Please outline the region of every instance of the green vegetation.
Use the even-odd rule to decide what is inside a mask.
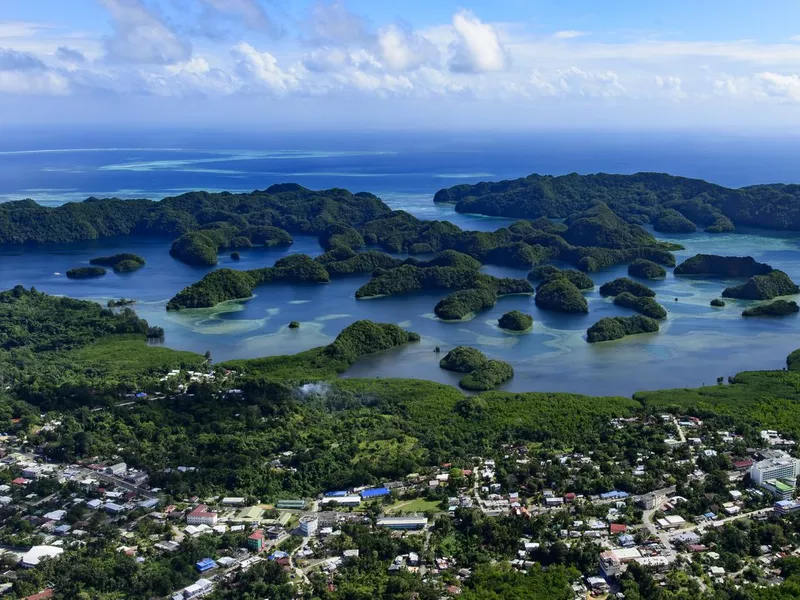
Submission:
[[[460,380],[459,385],[466,390],[475,391],[487,391],[495,388],[514,376],[514,370],[512,366],[506,362],[495,360],[489,360],[485,365],[467,374]]]
[[[233,251],[230,256],[232,260],[237,261],[239,261],[241,258],[240,253],[236,251]]]
[[[121,385],[133,386],[158,379],[170,369],[185,366],[200,368],[206,360],[201,355],[147,346],[145,339],[152,329],[128,307],[115,312],[95,303],[51,296],[18,286],[12,290],[0,293],[0,371],[21,397],[45,406],[55,402],[67,405],[93,395],[89,390],[95,387],[113,389]]]
[[[306,382],[318,379],[330,379],[343,372],[359,358],[364,355],[393,348],[411,342],[419,341],[419,335],[405,330],[395,325],[375,323],[367,320],[362,320],[354,323],[343,330],[332,344],[293,355],[229,361],[219,366],[245,374],[249,377],[284,382]]]
[[[659,329],[659,324],[654,319],[640,315],[629,317],[607,317],[602,319],[590,327],[587,331],[587,339],[589,343],[595,343],[620,339],[626,336],[647,333],[657,332]]]
[[[626,292],[637,297],[655,297],[655,292],[644,284],[632,280],[628,278],[618,278],[602,285],[599,290],[601,295],[606,296],[616,296]]]
[[[484,182],[474,185],[463,184],[437,192],[433,201],[456,203],[457,212],[519,218],[565,218],[576,212],[585,210],[595,202],[604,202],[620,217],[631,223],[663,222],[665,228],[677,227],[688,230],[685,219],[709,232],[732,231],[734,223],[762,228],[800,230],[800,214],[795,210],[800,196],[800,187],[789,185],[763,185],[732,189],[699,180],[658,173],[639,173],[631,175],[615,175],[605,174],[579,175],[574,173],[562,176],[534,175],[510,181]],[[675,211],[684,218],[679,221],[671,211]]]
[[[130,253],[122,253],[111,256],[99,257],[90,260],[90,264],[113,268],[114,271],[122,273],[131,272],[139,269],[145,265],[145,260],[140,256]]]
[[[277,261],[273,267],[242,271],[225,268],[213,271],[198,282],[182,290],[167,303],[167,310],[176,310],[212,307],[224,301],[248,298],[252,296],[254,288],[271,282],[316,283],[327,283],[330,279],[328,273],[324,266],[305,255],[298,254],[285,257]]]
[[[493,307],[497,300],[497,294],[491,290],[479,288],[474,289],[460,290],[453,293],[438,302],[434,309],[435,314],[441,319],[446,320],[461,320],[474,313],[483,310]]]
[[[570,600],[575,597],[571,583],[580,577],[580,572],[573,568],[566,568],[560,565],[554,565],[545,569],[538,565],[524,572],[514,570],[508,565],[481,565],[467,583],[467,587],[460,596],[463,600],[498,600],[502,599],[517,600],[529,599],[534,600]]]
[[[638,297],[628,292],[623,292],[614,298],[614,305],[632,309],[647,317],[654,319],[662,319],[666,318],[667,314],[666,310],[657,302],[653,298],[647,297]]]
[[[187,264],[202,266],[211,266],[217,264],[217,255],[218,247],[214,240],[200,232],[191,232],[181,236],[173,242],[169,253],[175,258]]]
[[[459,346],[450,351],[440,362],[440,368],[447,370],[466,374],[458,383],[462,388],[472,391],[487,391],[494,388],[513,377],[514,371],[512,366],[502,361],[490,360],[480,351],[471,347]]]
[[[131,299],[122,298],[114,301],[114,299],[108,300],[107,304],[108,308],[113,308],[134,305],[132,304],[136,304],[137,300]]]
[[[584,273],[580,271],[569,269],[562,270],[550,265],[545,265],[534,269],[527,276],[529,280],[534,281],[540,280],[537,289],[548,283],[560,278],[565,279],[573,284],[580,290],[588,290],[594,288],[594,281]]]
[[[640,258],[633,261],[628,268],[628,274],[633,277],[644,279],[660,279],[666,277],[666,270],[660,265],[649,260]]]
[[[403,264],[404,262],[385,253],[378,251],[371,250],[365,252],[356,254],[343,260],[331,260],[332,254],[330,251],[322,255],[315,260],[323,265],[331,277],[339,277],[352,274],[368,273],[372,273],[378,270],[393,269]]]
[[[529,315],[517,310],[512,310],[501,317],[498,322],[500,328],[519,332],[531,329],[533,322],[533,318]]]
[[[717,298],[711,300],[710,305],[713,307],[725,307],[726,305],[725,301],[721,299]]]
[[[746,317],[761,316],[783,316],[800,312],[800,308],[795,301],[776,300],[770,303],[758,305],[747,309],[743,311],[742,316]]]
[[[535,302],[538,307],[544,310],[569,313],[588,313],[588,303],[577,287],[566,278],[556,277],[555,279],[539,287],[536,293]]]
[[[772,267],[766,264],[757,262],[751,257],[728,257],[704,254],[697,254],[677,266],[674,271],[674,275],[699,275],[719,277],[738,277],[747,278],[759,275],[765,275],[773,271]]]
[[[765,275],[758,275],[751,278],[746,282],[740,285],[727,288],[722,293],[723,297],[754,300],[768,300],[779,296],[790,295],[800,293],[800,288],[782,271],[774,270]]]
[[[653,222],[653,226],[656,231],[670,233],[694,233],[697,229],[696,225],[676,210],[672,209],[666,209],[654,217]]]
[[[92,266],[88,267],[80,267],[69,269],[66,273],[67,278],[74,279],[87,279],[100,277],[106,275],[107,272],[105,268],[97,266]]]
[[[484,354],[475,348],[464,346],[459,346],[450,351],[445,357],[440,360],[440,368],[447,370],[462,373],[469,373],[486,366],[488,360]]]
[[[297,321],[291,321],[288,327],[291,329],[296,329],[300,328],[300,323]]]
[[[790,354],[787,358],[787,369],[790,371],[800,371],[800,350],[796,350]]]

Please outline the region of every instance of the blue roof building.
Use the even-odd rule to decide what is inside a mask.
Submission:
[[[624,499],[628,497],[628,493],[622,491],[616,490],[611,491],[600,494],[600,499]]]
[[[347,491],[329,491],[324,494],[325,497],[343,497],[347,496]]]
[[[210,558],[204,558],[196,562],[195,566],[198,571],[202,573],[218,567],[216,562]]]
[[[363,499],[376,498],[390,495],[390,489],[383,487],[379,488],[375,488],[364,490],[360,494]]]

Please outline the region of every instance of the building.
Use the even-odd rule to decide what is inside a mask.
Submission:
[[[23,568],[32,568],[38,566],[42,559],[51,558],[61,555],[64,551],[62,548],[51,546],[34,546],[27,552],[23,556],[20,563]]]
[[[300,531],[304,537],[309,537],[313,536],[316,532],[318,527],[318,519],[315,517],[307,517],[309,516],[301,518],[299,526]]]
[[[241,497],[224,497],[221,502],[225,505],[245,505],[245,498]]]
[[[197,598],[200,598],[209,594],[213,589],[213,582],[205,578],[201,578],[194,583],[183,590],[182,598],[186,600]]]
[[[792,501],[786,500],[782,500],[775,503],[774,508],[775,512],[779,514],[789,514],[800,510],[800,503]]]
[[[600,554],[599,563],[600,571],[604,578],[608,579],[617,577],[627,569],[627,565],[637,559],[641,558],[641,554],[639,550],[635,548],[626,548],[607,551]]]
[[[213,559],[209,558],[203,558],[195,563],[195,567],[199,572],[203,573],[213,569],[217,568],[217,563]]]
[[[235,519],[237,521],[256,521],[260,519],[264,512],[264,510],[258,506],[250,506],[252,507],[243,508],[240,510]]]
[[[675,515],[671,515],[664,518],[657,520],[657,524],[664,529],[674,529],[682,527],[687,522],[681,516]]]
[[[212,526],[217,524],[218,517],[217,513],[210,511],[206,504],[200,504],[187,515],[186,520],[187,524],[192,525],[203,525]]]
[[[254,552],[260,552],[264,549],[265,545],[266,537],[264,531],[259,529],[252,533],[247,539],[247,545],[248,549]]]
[[[650,511],[659,507],[667,501],[667,496],[664,494],[658,494],[654,492],[650,492],[642,496],[641,500],[645,509]]]
[[[775,479],[771,479],[761,483],[762,488],[770,492],[777,500],[790,501],[794,498],[795,490],[795,480]]]
[[[391,492],[388,488],[384,487],[379,488],[374,488],[363,490],[360,495],[363,500],[368,500],[381,497],[389,496]]]
[[[113,475],[118,477],[123,476],[127,471],[127,464],[123,462],[109,466],[104,469],[106,474]]]
[[[794,458],[785,452],[779,451],[774,453],[774,457],[769,458],[755,463],[750,467],[750,477],[756,485],[763,485],[764,482],[771,480],[788,480],[795,481],[800,473],[800,460]]]
[[[341,506],[358,506],[361,502],[361,496],[346,496],[340,497],[336,497],[325,497],[320,501],[320,505],[324,505],[337,504]]]
[[[427,525],[429,519],[422,517],[386,517],[378,520],[376,524],[380,527],[386,527],[395,530],[417,530],[424,529]]]
[[[306,503],[304,500],[296,499],[289,499],[287,500],[279,500],[276,505],[276,508],[281,509],[300,510],[304,510],[306,507]]]

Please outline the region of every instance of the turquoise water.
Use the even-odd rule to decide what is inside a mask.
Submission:
[[[562,315],[540,311],[529,296],[504,297],[494,308],[461,323],[444,323],[434,317],[433,308],[442,294],[430,293],[356,301],[354,291],[369,279],[366,275],[353,276],[324,285],[272,285],[259,288],[253,299],[225,303],[213,309],[166,313],[167,299],[212,269],[186,266],[168,255],[171,240],[131,237],[60,246],[0,249],[0,288],[6,289],[20,283],[50,293],[100,301],[127,296],[140,300],[135,309],[152,324],[165,327],[167,346],[200,352],[211,350],[214,361],[292,353],[328,343],[347,325],[359,319],[396,323],[422,334],[423,342],[362,359],[346,375],[354,377],[415,377],[455,383],[458,378],[439,369],[434,347],[446,349],[463,344],[475,346],[490,356],[513,363],[517,376],[504,388],[513,391],[534,390],[627,395],[637,390],[712,384],[718,376],[728,376],[745,369],[782,368],[786,354],[800,346],[800,322],[797,317],[744,319],[739,315],[748,302],[730,301],[725,309],[712,309],[708,303],[734,280],[703,280],[672,277],[650,283],[669,313],[659,333],[591,346],[585,340],[585,329],[604,316],[633,314],[593,291],[586,294],[590,315]],[[698,252],[753,256],[800,279],[800,242],[794,234],[745,233],[718,235],[658,236],[684,244],[686,250],[676,253],[679,261]],[[148,263],[142,271],[121,275],[110,272],[100,280],[70,281],[62,274],[69,268],[87,264],[91,257],[121,251],[141,254]],[[239,263],[222,254],[219,266],[246,269],[270,265],[286,254],[300,252],[315,256],[322,252],[315,238],[299,237],[290,249],[255,249],[243,252]],[[497,319],[511,308],[529,312],[535,320],[532,334],[511,334],[497,328]],[[462,226],[490,230],[506,224],[507,220],[455,215],[450,207],[436,207],[437,218],[451,217]],[[525,277],[526,271],[486,265],[485,272],[500,276]],[[592,275],[597,285],[625,274],[625,266]],[[415,203],[389,197],[392,207],[415,211]],[[287,328],[292,319],[303,323],[298,331]]]

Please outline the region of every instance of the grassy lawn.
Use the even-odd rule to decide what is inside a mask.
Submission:
[[[418,498],[410,501],[400,501],[391,506],[386,509],[386,513],[396,513],[400,512],[409,513],[416,512],[420,513],[429,512],[442,512],[438,502],[422,498]]]

